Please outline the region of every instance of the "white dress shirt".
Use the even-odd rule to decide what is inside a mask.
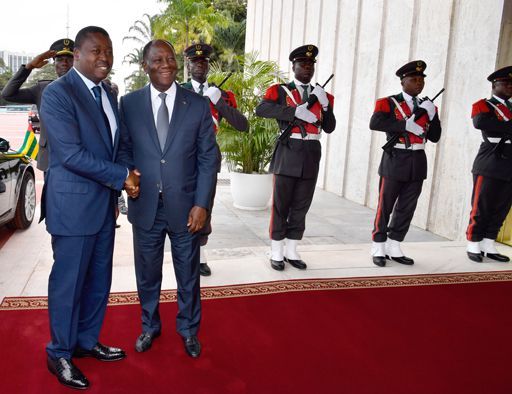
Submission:
[[[310,84],[304,84],[304,83],[299,81],[296,79],[294,79],[294,82],[296,87],[300,94],[301,98],[303,97],[303,90],[302,85],[307,85],[308,96],[308,98],[311,93],[312,89]]]
[[[158,96],[161,92],[156,89],[151,83],[150,85],[150,91],[152,108],[155,125],[156,128],[157,124],[157,119],[158,111],[162,102],[161,98]],[[176,94],[176,85],[175,87],[176,82],[175,81],[167,91],[162,92],[167,94],[165,102],[168,110],[169,116],[169,124],[171,122],[173,111]]]
[[[405,92],[402,92],[403,97],[404,99],[411,111],[412,112],[414,108],[413,96],[410,95]],[[419,102],[417,98],[417,105],[419,105]]]
[[[198,93],[199,93],[201,83],[196,81],[192,79],[191,80],[192,86],[195,92]],[[207,81],[206,80],[203,84],[203,93],[208,89],[209,85]]]
[[[115,139],[115,134],[118,128],[116,118],[113,110],[109,100],[107,94],[103,88],[101,83],[97,85],[82,74],[75,68],[74,69],[81,78],[87,87],[92,96],[94,100],[96,100],[92,88],[98,85],[101,89],[101,93],[102,103],[103,109],[108,119],[110,126],[112,141],[113,143]]]

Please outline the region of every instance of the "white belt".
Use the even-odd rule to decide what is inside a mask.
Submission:
[[[487,138],[488,142],[493,143],[498,143],[500,142],[502,138],[498,137],[489,137]],[[511,141],[506,139],[505,144],[511,144]],[[485,143],[485,138],[484,141]]]
[[[394,145],[394,148],[408,150],[424,150],[425,148],[425,144],[423,143],[412,144],[408,147],[405,146],[407,145],[400,143]]]
[[[321,138],[321,134],[312,134],[308,133],[304,139],[300,133],[292,133],[291,135],[290,133],[290,138],[294,139],[309,140],[320,140]]]

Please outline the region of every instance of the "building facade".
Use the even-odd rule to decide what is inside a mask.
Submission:
[[[2,58],[6,67],[9,68],[12,72],[16,72],[22,64],[27,64],[33,59],[34,55],[23,53],[19,53],[7,51],[0,51],[0,58]]]
[[[474,129],[470,118],[472,102],[490,95],[491,87],[486,78],[496,68],[512,64],[512,49],[509,44],[512,33],[512,1],[503,0],[248,0],[246,51],[258,51],[260,59],[275,60],[284,72],[292,72],[288,54],[295,47],[309,43],[317,45],[320,49],[315,76],[316,82],[323,83],[332,72],[336,75],[326,89],[334,94],[337,129],[330,136],[322,135],[323,155],[318,186],[358,203],[376,208],[378,193],[378,168],[385,139],[384,133],[370,132],[368,125],[377,98],[399,93],[402,85],[394,72],[409,60],[421,59],[427,62],[425,94],[431,97],[444,86],[447,90],[437,99],[443,130],[441,141],[437,144],[427,144],[426,151],[429,163],[428,178],[424,183],[413,224],[453,240],[463,240],[469,216],[472,185],[471,166],[482,139],[480,132]],[[368,226],[369,241],[372,222]]]

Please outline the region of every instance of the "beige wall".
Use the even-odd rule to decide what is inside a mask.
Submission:
[[[425,94],[433,96],[443,85],[447,90],[436,102],[440,109],[443,135],[439,144],[428,144],[429,174],[423,189],[413,223],[450,239],[463,239],[469,213],[472,182],[470,169],[481,139],[480,134],[472,126],[470,116],[472,103],[489,95],[490,85],[485,79],[497,66],[512,63],[509,38],[512,34],[511,1],[498,0],[248,0],[246,51],[258,50],[261,59],[276,60],[283,71],[290,73],[289,51],[300,45],[312,43],[320,48],[315,79],[323,83],[333,71],[336,76],[326,89],[334,94],[337,128],[333,134],[322,138],[323,156],[318,185],[350,200],[375,208],[377,201],[378,176],[377,171],[385,138],[383,133],[370,132],[368,126],[376,98],[400,92],[400,82],[393,72],[409,60],[420,59],[427,61]]]

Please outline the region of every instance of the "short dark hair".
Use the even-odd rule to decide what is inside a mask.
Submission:
[[[83,43],[86,39],[89,34],[99,33],[110,39],[108,32],[104,29],[100,27],[96,26],[89,26],[82,28],[77,34],[75,40],[75,48],[76,48],[80,49]]]
[[[168,44],[172,49],[175,54],[176,54],[175,48],[174,47],[169,41],[162,39],[155,39],[150,41],[144,46],[143,51],[143,61],[146,61],[147,56],[152,46],[158,42],[162,42]]]

